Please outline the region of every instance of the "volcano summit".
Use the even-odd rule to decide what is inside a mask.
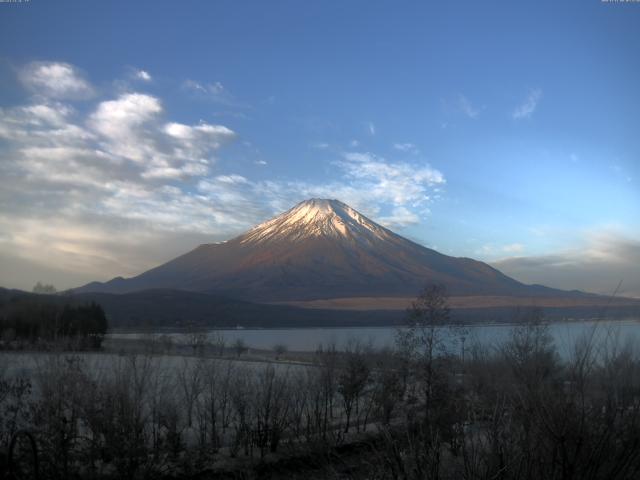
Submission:
[[[79,292],[125,293],[158,288],[221,294],[257,302],[292,302],[361,297],[395,297],[412,298],[426,284],[435,283],[444,284],[453,296],[507,296],[514,297],[565,296],[569,293],[540,286],[524,285],[484,263],[472,259],[447,256],[408,240],[379,225],[339,200],[310,199],[226,242],[201,245],[190,252],[132,278],[126,279],[119,277],[105,283],[94,282],[75,290]]]

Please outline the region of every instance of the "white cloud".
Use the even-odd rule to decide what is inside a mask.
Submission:
[[[220,125],[213,125],[203,122],[195,126],[191,126],[174,122],[164,125],[164,131],[174,141],[174,147],[171,154],[174,159],[180,159],[191,162],[199,162],[204,164],[208,164],[210,159],[206,156],[211,152],[217,151],[223,145],[233,140],[236,136],[235,132],[224,126]]]
[[[603,294],[611,294],[622,279],[622,285],[618,295],[640,297],[640,240],[611,229],[600,229],[585,233],[585,242],[570,250],[540,256],[519,256],[498,260],[492,264],[508,275],[526,283],[537,283],[563,289],[576,289]]]
[[[389,162],[381,157],[368,153],[348,152],[343,155],[344,160],[336,163],[343,169],[348,179],[356,182],[373,197],[400,207],[405,204],[416,206],[423,204],[431,200],[433,188],[446,182],[441,172],[425,164],[420,164],[400,162]]]
[[[140,126],[152,119],[162,112],[162,107],[159,99],[149,95],[138,93],[128,93],[120,96],[118,99],[101,102],[96,110],[92,115],[90,120],[96,130],[105,136],[112,139],[119,140],[127,136],[127,132]]]
[[[460,111],[467,117],[472,119],[476,118],[479,114],[480,110],[474,107],[468,98],[461,94],[459,94],[457,98],[457,106]]]
[[[72,110],[69,108],[61,104],[55,104],[51,105],[45,104],[36,104],[23,107],[20,108],[24,113],[25,117],[34,125],[40,125],[63,126],[66,124],[66,120]]]
[[[539,103],[542,98],[542,90],[538,88],[529,91],[524,101],[514,109],[512,116],[516,120],[528,118],[535,112]]]
[[[412,143],[395,143],[393,146],[395,149],[406,153],[410,153],[415,154],[419,153],[419,151],[416,146]]]
[[[457,94],[441,98],[440,101],[443,112],[447,117],[458,118],[463,116],[469,119],[477,119],[485,106],[480,107],[472,102],[468,97],[461,93]],[[441,128],[445,129],[449,127],[450,123],[449,121],[445,121],[440,124]]]
[[[382,224],[390,228],[400,228],[408,225],[420,223],[420,216],[405,207],[397,207],[392,210],[391,215],[383,216],[378,219]]]
[[[143,70],[136,70],[134,73],[134,78],[141,81],[146,82],[150,82],[152,81],[152,77],[147,71]]]
[[[519,243],[513,243],[511,244],[505,245],[502,247],[502,251],[506,253],[520,253],[524,251],[525,250],[525,246],[523,244]]]
[[[196,125],[188,125],[176,122],[162,123],[163,108],[159,99],[149,95],[138,93],[126,93],[114,100],[101,102],[89,119],[88,124],[101,138],[100,146],[115,156],[138,163],[143,167],[142,177],[148,179],[175,179],[208,174],[210,164],[214,161],[213,153],[226,143],[235,139],[235,133],[227,127],[202,122]]]
[[[526,248],[524,244],[518,243],[503,244],[501,245],[493,243],[488,243],[483,245],[475,251],[475,254],[481,256],[485,258],[494,258],[504,256],[504,254],[509,254],[522,253]]]
[[[208,84],[202,84],[198,82],[188,79],[183,83],[183,87],[188,90],[192,90],[198,92],[215,96],[221,95],[225,93],[225,89],[221,82],[216,82]]]
[[[31,62],[19,70],[19,77],[24,86],[36,94],[45,97],[57,99],[85,99],[94,96],[94,89],[81,72],[75,67],[67,63],[59,62]]]
[[[376,134],[376,127],[373,122],[369,122],[368,125],[368,129],[369,133],[371,136],[375,136]]]
[[[121,157],[138,162],[147,162],[156,152],[153,135],[147,133],[145,127],[155,128],[151,124],[153,120],[159,119],[163,110],[160,100],[150,95],[138,93],[126,93],[114,100],[105,101],[100,103],[95,111],[90,117],[88,123],[91,128],[103,137],[102,147]]]
[[[76,145],[81,144],[92,137],[92,134],[82,127],[72,123],[72,117],[76,114],[70,106],[55,102],[38,103],[6,109],[0,108],[0,137],[10,142],[23,142],[31,146],[45,146]]]
[[[270,215],[286,210],[296,203],[310,197],[329,198],[338,198],[379,222],[393,228],[398,228],[419,222],[431,200],[431,191],[445,183],[444,176],[438,171],[424,164],[393,163],[368,153],[344,153],[342,159],[334,162],[340,176],[335,180],[325,183],[316,183],[301,181],[254,181],[238,176],[219,176],[212,180],[203,180],[198,185],[198,191],[213,203],[219,204],[236,205],[235,210],[260,212],[264,216],[255,218],[253,222],[244,225],[248,227]]]
[[[226,89],[222,83],[218,81],[210,83],[203,83],[189,79],[187,79],[182,84],[182,88],[197,98],[210,101],[231,107],[241,108],[245,108],[248,106],[239,101]]]

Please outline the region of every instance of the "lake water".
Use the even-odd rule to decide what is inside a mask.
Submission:
[[[250,348],[263,349],[271,349],[278,344],[282,344],[292,351],[315,351],[319,345],[335,344],[338,348],[342,348],[352,339],[371,344],[376,347],[393,346],[397,329],[393,327],[349,327],[345,328],[310,328],[214,330],[207,333],[212,341],[217,335],[222,335],[228,345],[241,338]],[[614,320],[561,322],[549,324],[549,330],[560,353],[567,354],[579,339],[593,332],[599,343],[616,341],[620,343],[640,341],[640,319],[628,319],[626,320]],[[465,343],[468,347],[475,342],[490,346],[499,344],[508,338],[515,325],[497,325],[465,326]],[[113,338],[142,338],[145,334],[138,333],[115,333],[109,335]],[[170,336],[177,342],[185,342],[188,334],[172,333]],[[459,335],[455,332],[454,337]]]

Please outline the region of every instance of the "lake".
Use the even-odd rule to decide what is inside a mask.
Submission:
[[[209,338],[213,340],[217,335],[222,335],[228,345],[241,338],[249,347],[257,349],[271,349],[278,344],[282,344],[292,351],[315,351],[319,345],[335,344],[339,348],[343,348],[352,338],[378,347],[393,346],[397,329],[393,327],[346,327],[340,328],[226,329],[208,331]],[[593,332],[600,344],[605,341],[632,342],[640,339],[640,319],[633,318],[624,320],[592,320],[549,323],[549,330],[560,353],[565,356],[580,338]],[[496,324],[464,326],[467,347],[475,342],[490,346],[499,344],[509,337],[514,325]],[[137,333],[112,333],[109,337],[128,339],[141,338],[149,334]],[[180,333],[169,334],[177,342],[185,342],[188,334]]]

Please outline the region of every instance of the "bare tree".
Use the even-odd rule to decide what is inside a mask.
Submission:
[[[377,364],[373,384],[373,401],[382,418],[383,425],[389,425],[394,411],[402,400],[404,393],[404,385],[402,376],[399,374],[400,368],[399,362],[395,361],[396,357],[390,353],[386,353]]]
[[[28,400],[31,395],[32,389],[32,385],[31,380],[25,377],[5,378],[0,371],[0,450],[8,450],[10,441],[13,435],[19,430],[28,427],[31,417],[28,406]]]
[[[229,407],[230,384],[233,373],[233,365],[230,361],[223,366],[215,361],[208,361],[203,369],[203,387],[198,404],[198,415],[201,434],[201,445],[210,447],[214,453],[221,447],[225,431],[228,425]]]
[[[170,354],[173,352],[174,348],[174,343],[173,338],[169,335],[164,334],[159,336],[158,341],[162,348],[162,351],[166,354]]]
[[[241,338],[237,338],[234,342],[232,346],[234,351],[236,352],[237,357],[239,357],[244,353],[248,352],[248,347],[244,340]]]
[[[288,352],[288,348],[285,344],[279,343],[273,346],[273,350],[276,356],[276,360],[279,360],[281,356]]]
[[[36,285],[34,286],[32,290],[34,293],[43,294],[53,294],[57,293],[57,290],[54,285],[50,284],[44,284],[39,281],[38,281]]]
[[[50,473],[59,472],[68,478],[73,473],[74,459],[78,440],[80,435],[79,428],[80,409],[78,400],[79,386],[86,383],[82,373],[82,359],[77,356],[49,355],[45,362],[38,365],[37,378],[39,391],[44,400],[35,405],[33,416],[34,423],[38,424],[43,433],[41,447],[45,454],[51,461],[46,467]]]
[[[233,411],[233,419],[234,437],[231,444],[230,449],[232,457],[236,456],[240,449],[243,448],[245,455],[250,455],[252,446],[250,435],[252,428],[252,414],[254,388],[251,373],[247,368],[237,368],[230,387],[230,398]]]
[[[226,344],[226,340],[224,336],[221,332],[214,332],[210,334],[211,338],[211,343],[214,348],[214,354],[220,357],[224,356]]]
[[[425,288],[407,311],[406,324],[405,328],[397,330],[396,343],[400,352],[404,355],[408,362],[416,367],[416,374],[422,386],[422,394],[425,406],[425,418],[428,422],[436,388],[443,381],[441,364],[450,352],[453,334],[451,326],[450,313],[446,288],[441,285],[432,285]]]
[[[370,368],[366,360],[362,345],[354,341],[349,341],[345,351],[345,364],[338,377],[338,392],[340,393],[346,418],[345,427],[345,434],[349,431],[352,412],[355,406],[357,419],[360,402],[360,398],[370,377]]]
[[[519,320],[519,325],[513,328],[508,339],[502,347],[502,352],[511,366],[513,373],[517,380],[523,384],[530,393],[541,387],[547,378],[557,370],[557,364],[558,360],[552,337],[547,324],[543,322],[542,312],[538,307],[517,311],[514,316]]]
[[[204,352],[209,342],[208,343],[207,333],[202,331],[191,331],[187,337],[187,341],[188,345],[192,348],[193,355],[199,356],[203,355]]]
[[[256,387],[256,396],[254,413],[255,417],[255,428],[254,432],[260,451],[261,457],[264,456],[267,446],[271,452],[276,452],[283,434],[288,422],[289,406],[289,386],[286,373],[278,375],[273,365],[267,365],[258,375]]]
[[[193,427],[193,413],[195,405],[203,387],[203,373],[204,367],[202,362],[192,363],[186,358],[183,358],[181,368],[178,369],[177,376],[178,384],[181,391],[184,402],[184,406],[187,416],[187,427]]]
[[[309,406],[309,390],[307,384],[309,377],[306,371],[293,371],[290,382],[290,416],[292,425],[293,435],[296,438],[302,438],[305,433],[305,421]]]
[[[329,435],[332,431],[330,425],[334,418],[334,403],[336,399],[338,374],[339,352],[334,342],[325,347],[321,345],[316,352],[316,357],[320,368],[315,372],[317,377],[314,381],[316,382],[315,395],[314,415],[316,424],[316,429],[321,433],[321,437],[324,442],[330,440]]]

